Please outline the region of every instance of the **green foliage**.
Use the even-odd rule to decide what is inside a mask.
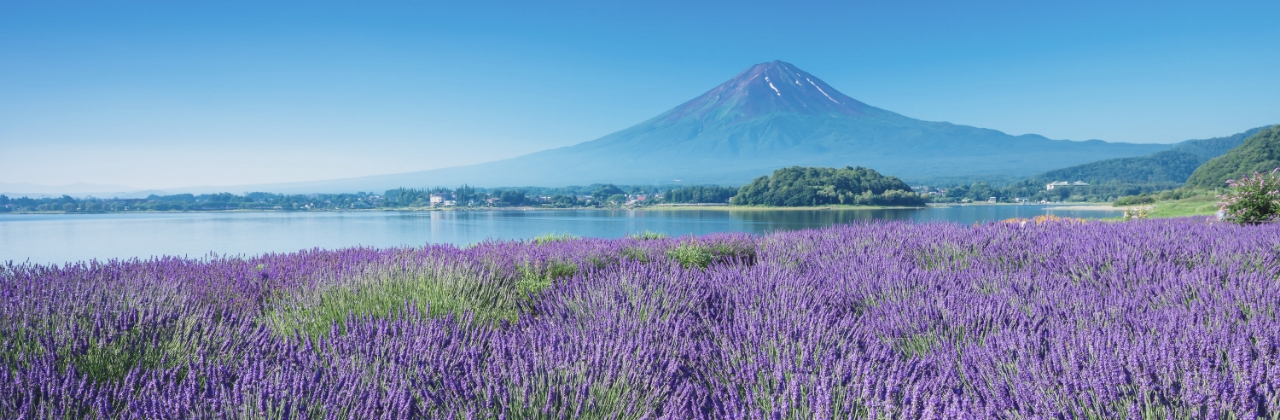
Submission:
[[[577,238],[567,233],[561,234],[551,233],[538,236],[533,239],[536,244],[541,245],[562,241],[575,239]]]
[[[705,268],[714,263],[736,260],[743,261],[748,264],[752,263],[756,255],[755,249],[744,245],[727,243],[703,244],[688,242],[666,251],[667,256],[680,264],[683,268]]]
[[[738,188],[715,186],[694,186],[677,189],[668,190],[663,197],[663,201],[670,203],[728,203],[733,196],[738,193]]]
[[[1136,184],[1157,183],[1181,184],[1206,160],[1192,153],[1178,150],[1169,150],[1144,156],[1104,160],[1047,172],[1037,177],[1043,183],[1058,181],[1072,181],[1081,180],[1094,184],[1113,182]]]
[[[607,201],[611,196],[618,195],[625,195],[625,191],[613,184],[606,184],[594,190],[591,194],[593,200],[598,203]]]
[[[936,335],[931,333],[923,333],[921,334],[912,335],[894,343],[896,348],[903,357],[910,358],[921,356],[930,353],[931,349],[936,345],[938,340]]]
[[[335,325],[342,332],[349,317],[402,318],[414,313],[427,317],[451,315],[461,318],[463,313],[473,314],[475,323],[487,324],[502,321],[515,321],[519,315],[519,302],[531,291],[543,290],[549,284],[547,272],[536,267],[522,270],[520,279],[507,279],[492,276],[482,277],[468,271],[451,271],[403,273],[391,272],[358,284],[336,286],[314,290],[298,290],[271,303],[264,317],[278,334],[291,335],[296,332],[313,337],[326,336]]]
[[[541,265],[527,265],[520,268],[520,278],[516,283],[518,292],[523,295],[535,295],[549,288],[557,279],[568,278],[576,275],[579,271],[577,265],[567,262],[551,261]]]
[[[984,184],[947,188],[947,193],[941,201],[958,201],[964,198],[981,201],[993,196],[1003,200],[1016,197],[1034,201],[1104,202],[1129,198],[1119,205],[1145,204],[1159,199],[1145,197],[1181,188],[1191,175],[1204,163],[1243,143],[1245,139],[1262,131],[1267,127],[1259,127],[1227,137],[1186,141],[1173,145],[1173,149],[1142,156],[1108,159],[1051,171],[996,188]],[[1047,190],[1044,185],[1056,181],[1083,181],[1091,185],[1063,187]]]
[[[1032,178],[1035,184],[1044,184],[1055,181],[1073,181],[1080,180],[1096,185],[1102,184],[1125,185],[1184,184],[1196,169],[1209,160],[1222,155],[1243,143],[1245,139],[1267,128],[1260,127],[1230,136],[1200,140],[1189,140],[1174,145],[1172,150],[1159,152],[1143,156],[1102,160],[1047,172]]]
[[[1180,188],[1156,193],[1122,197],[1115,202],[1114,206],[1143,206],[1146,217],[1157,218],[1163,218],[1210,215],[1220,209],[1214,191],[1191,188]],[[1137,211],[1130,211],[1132,217],[1138,217]]]
[[[468,313],[474,323],[483,325],[505,321],[514,322],[521,314],[521,305],[536,297],[560,279],[572,277],[579,272],[579,267],[571,262],[551,260],[539,262],[528,262],[518,268],[514,277],[457,268],[410,271],[406,272],[392,271],[372,274],[370,278],[353,284],[295,290],[270,302],[263,316],[278,334],[291,335],[295,332],[314,337],[326,336],[335,326],[342,332],[350,316],[394,319],[418,316],[430,318],[453,316],[461,320]]]
[[[687,243],[667,251],[667,255],[679,263],[682,267],[689,268],[705,268],[709,266],[714,259],[714,255],[709,248],[699,245],[691,243]]]
[[[1144,220],[1149,218],[1148,208],[1144,207],[1139,207],[1137,208],[1127,209],[1123,211],[1122,220],[1127,221]]]
[[[742,187],[731,203],[737,205],[806,206],[839,204],[854,205],[889,205],[922,206],[925,202],[920,195],[913,193],[908,185],[896,177],[884,176],[871,169],[861,167],[829,168],[791,167],[775,170],[771,176],[757,178],[752,183]]]
[[[1144,204],[1151,204],[1156,201],[1156,197],[1153,195],[1141,194],[1143,195],[1131,196],[1126,196],[1116,200],[1113,204],[1115,206],[1128,206]]]
[[[649,231],[647,230],[645,231],[628,235],[628,238],[642,240],[655,240],[664,239],[668,237],[668,235],[662,233]]]
[[[1280,124],[1259,132],[1245,140],[1242,144],[1223,155],[1212,159],[1196,170],[1187,181],[1187,186],[1206,188],[1220,188],[1226,186],[1227,180],[1236,178],[1256,172],[1268,172],[1280,166]]]
[[[950,245],[942,245],[916,251],[917,259],[921,267],[932,270],[958,270],[967,268],[971,265],[973,258],[980,253],[975,249]]]
[[[1169,201],[1158,201],[1153,205],[1154,209],[1148,212],[1149,217],[1156,218],[1187,217],[1188,216],[1205,216],[1214,214],[1220,207],[1216,200],[1212,198],[1192,198]]]
[[[164,367],[173,367],[194,359],[193,355],[199,353],[193,340],[185,340],[170,327],[156,331],[143,331],[132,329],[127,331],[108,342],[101,342],[91,339],[83,353],[75,354],[66,359],[80,372],[87,375],[90,380],[97,382],[110,382],[122,380],[130,371],[138,369],[154,369]]]
[[[649,251],[643,248],[626,247],[621,250],[621,256],[624,258],[644,263],[650,262],[653,259],[650,255]]]
[[[1174,150],[1192,153],[1206,161],[1225,154],[1236,147],[1240,145],[1248,138],[1270,127],[1271,126],[1263,126],[1247,130],[1230,136],[1198,140],[1189,140],[1178,143],[1174,145]]]
[[[1276,168],[1269,173],[1248,175],[1227,182],[1232,186],[1232,191],[1223,197],[1222,209],[1225,213],[1224,219],[1236,223],[1247,224],[1271,221],[1280,216],[1280,168]]]
[[[505,190],[498,193],[499,202],[503,205],[512,206],[520,206],[526,204],[527,198],[524,191],[518,190]]]
[[[609,196],[606,200],[606,202],[612,205],[621,205],[627,203],[627,196],[624,194],[616,194]]]
[[[562,208],[574,207],[581,206],[583,203],[573,196],[558,194],[552,196],[549,204],[551,207]]]

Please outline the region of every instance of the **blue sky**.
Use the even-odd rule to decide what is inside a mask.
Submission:
[[[313,2],[119,2],[5,1],[0,10],[0,183],[67,184],[81,182],[147,188],[287,182],[413,171],[489,161],[587,141],[638,123],[708,90],[755,63],[780,59],[794,64],[860,101],[916,118],[992,128],[1014,134],[1037,133],[1055,139],[1160,142],[1227,135],[1280,120],[1280,24],[1280,2],[892,2],[545,2],[335,3]]]

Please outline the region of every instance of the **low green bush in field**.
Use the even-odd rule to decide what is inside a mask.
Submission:
[[[684,268],[705,268],[716,262],[724,262],[734,260],[742,261],[749,264],[755,261],[755,249],[744,245],[725,243],[718,243],[707,245],[690,242],[680,245],[667,251],[667,256],[676,261]]]
[[[668,256],[676,261],[682,266],[686,268],[690,268],[694,267],[701,268],[705,268],[710,265],[714,257],[714,255],[709,248],[695,244],[690,243],[688,244],[683,244],[666,252]]]
[[[461,273],[416,273],[417,275],[397,276],[391,275],[365,283],[330,287],[313,293],[299,291],[299,295],[278,300],[265,315],[277,333],[290,335],[296,332],[315,337],[327,335],[336,324],[341,332],[349,317],[398,318],[407,316],[411,305],[415,306],[419,315],[429,317],[439,317],[448,314],[459,316],[466,312],[471,313],[475,323],[490,323],[515,320],[518,316],[518,303],[521,297],[514,282],[498,278],[482,278]]]
[[[580,271],[576,264],[559,261],[549,261],[540,263],[528,263],[518,268],[516,278],[476,273],[463,270],[445,270],[410,273],[384,273],[382,277],[359,283],[323,288],[317,292],[297,291],[272,303],[265,316],[278,333],[288,335],[297,332],[314,337],[327,335],[336,324],[341,331],[349,317],[398,318],[409,316],[411,306],[419,316],[434,318],[449,315],[461,318],[464,313],[471,315],[472,323],[491,324],[504,321],[513,322],[519,318],[521,305],[551,286],[555,280],[571,277]]]
[[[538,236],[533,239],[536,244],[541,245],[562,241],[575,239],[577,238],[567,233],[563,234],[550,233]]]
[[[628,247],[621,250],[622,257],[631,260],[643,263],[647,263],[653,260],[648,249],[635,247]]]
[[[78,371],[87,375],[90,380],[97,382],[108,382],[121,380],[133,369],[154,369],[162,367],[172,367],[193,359],[196,352],[190,341],[181,340],[171,328],[163,331],[150,331],[130,330],[108,342],[89,341],[85,351],[68,358]]]
[[[645,231],[628,235],[628,238],[642,240],[655,240],[664,239],[668,237],[668,235],[662,233],[649,231]]]
[[[553,260],[539,265],[527,265],[520,267],[520,278],[516,283],[517,290],[523,295],[537,294],[550,287],[556,279],[572,277],[578,273],[578,266],[572,263]]]
[[[1227,181],[1233,189],[1228,193],[1220,198],[1226,200],[1221,204],[1226,220],[1241,224],[1250,224],[1268,222],[1280,217],[1280,167],[1268,173],[1257,173],[1242,176],[1237,179]]]
[[[1114,202],[1112,206],[1127,206],[1145,204],[1151,204],[1156,202],[1156,197],[1149,195],[1143,194],[1141,195],[1121,197]]]

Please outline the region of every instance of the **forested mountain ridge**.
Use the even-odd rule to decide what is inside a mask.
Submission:
[[[1255,172],[1269,172],[1280,166],[1280,125],[1275,125],[1261,131],[1245,140],[1242,144],[1222,155],[1211,159],[1200,167],[1191,175],[1186,184],[1191,187],[1213,188],[1224,187],[1226,180]]]
[[[1188,140],[1174,144],[1174,150],[1182,151],[1194,154],[1208,160],[1222,155],[1240,145],[1247,139],[1273,126],[1267,125],[1250,129],[1230,136],[1206,139]]]
[[[1032,184],[1043,184],[1055,181],[1082,181],[1094,184],[1120,183],[1125,184],[1167,184],[1172,188],[1184,184],[1194,171],[1203,164],[1213,158],[1221,155],[1243,143],[1245,139],[1269,127],[1259,127],[1229,136],[1208,139],[1188,140],[1175,144],[1171,150],[1157,152],[1149,155],[1135,157],[1108,159],[1045,172],[1028,180]]]

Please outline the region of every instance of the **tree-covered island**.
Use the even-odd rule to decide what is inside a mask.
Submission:
[[[910,206],[925,206],[925,200],[923,196],[914,192],[911,187],[896,177],[882,175],[874,170],[862,167],[828,168],[802,167],[797,166],[775,170],[771,176],[759,177],[740,189],[730,202],[735,205],[754,205],[788,207],[831,205]]]

